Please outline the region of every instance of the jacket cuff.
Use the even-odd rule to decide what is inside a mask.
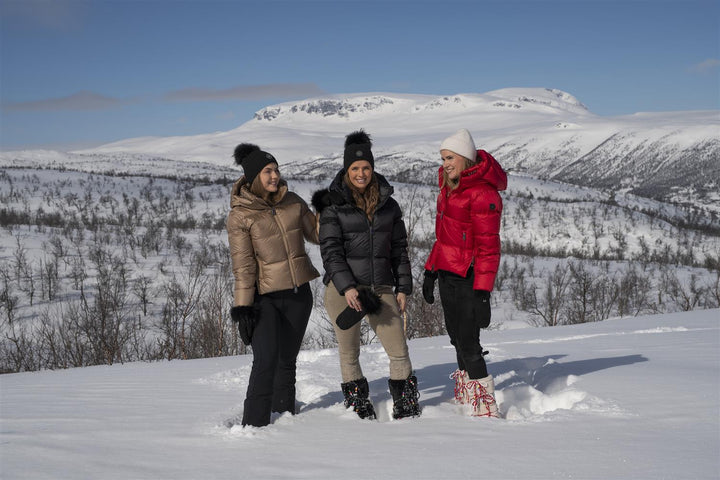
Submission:
[[[255,296],[255,288],[253,287],[251,288],[236,288],[234,291],[234,306],[246,306],[253,305]]]

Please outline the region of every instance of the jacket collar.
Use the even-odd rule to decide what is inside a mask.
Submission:
[[[249,186],[245,177],[242,177],[233,185],[231,193],[231,207],[240,206],[256,210],[266,209],[272,206],[263,199],[254,194],[250,191]],[[278,186],[279,195],[278,198],[278,204],[285,197],[288,191],[287,183],[284,179],[280,179]]]
[[[505,173],[498,162],[488,153],[483,150],[478,150],[477,154],[478,163],[467,169],[461,173],[458,186],[455,190],[460,191],[477,185],[483,183],[491,185],[493,188],[499,191],[505,190],[507,186],[507,178]],[[438,175],[439,185],[442,186],[443,180],[443,167],[441,166],[438,171]]]
[[[346,203],[354,204],[354,200],[349,186],[345,183],[344,178],[346,172],[344,168],[337,173],[330,186],[329,190],[340,194]],[[378,183],[380,198],[378,204],[378,209],[391,197],[394,192],[394,188],[383,175],[373,171],[373,175],[375,176]]]

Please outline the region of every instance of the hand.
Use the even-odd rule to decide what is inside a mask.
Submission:
[[[347,289],[344,293],[345,298],[347,303],[349,307],[359,312],[362,310],[362,305],[358,298],[359,294],[358,290],[354,287],[352,287]]]
[[[231,310],[231,317],[238,327],[238,331],[242,341],[246,345],[251,345],[252,338],[256,321],[255,306],[234,306]]]
[[[437,278],[437,273],[426,270],[424,274],[424,279],[422,288],[422,292],[424,300],[429,304],[433,304],[435,299],[434,300],[434,295],[435,281]]]
[[[374,315],[379,313],[382,308],[382,300],[380,296],[370,288],[361,285],[359,288],[351,288],[346,290],[345,294],[348,305],[337,317],[336,323],[341,330],[346,330],[352,327],[362,320],[366,315]],[[359,310],[353,305],[359,305]]]
[[[485,290],[473,290],[473,307],[476,320],[481,328],[486,328],[490,325],[491,315],[490,292]]]
[[[396,298],[399,308],[401,314],[405,312],[406,305],[407,299],[407,295],[404,293],[400,292],[396,294]]]

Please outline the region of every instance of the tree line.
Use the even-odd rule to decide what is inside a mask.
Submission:
[[[104,175],[70,175],[49,181],[34,173],[0,173],[0,222],[4,247],[0,263],[0,373],[141,361],[187,359],[247,353],[229,318],[232,296],[232,275],[224,227],[230,183],[187,179],[123,178]],[[630,212],[624,230],[612,205],[582,204],[570,212],[562,203],[509,196],[502,226],[512,233],[503,239],[503,256],[492,299],[494,310],[493,329],[516,316],[537,327],[600,321],[610,318],[720,306],[718,255],[703,242],[704,236],[683,230],[672,230],[676,238],[671,243],[666,237],[669,226],[662,220],[649,220],[640,212]],[[405,215],[416,287],[422,282],[423,264],[433,240],[434,192],[418,185],[402,187],[398,197]],[[440,304],[426,305],[417,287],[407,304],[407,334],[409,339],[446,334]],[[313,322],[302,348],[334,348],[334,334],[322,304],[324,286],[318,279],[311,284],[315,300]],[[651,221],[657,225],[657,235],[631,238],[638,246],[631,252],[627,245],[633,222],[644,222],[642,231],[652,231]],[[553,237],[581,239],[580,246],[549,241]],[[374,334],[363,322],[363,343],[374,342]],[[541,237],[542,241],[511,232],[514,227]]]

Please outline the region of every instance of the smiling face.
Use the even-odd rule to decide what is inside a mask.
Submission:
[[[278,166],[276,162],[271,162],[264,167],[258,175],[260,179],[262,187],[267,191],[272,193],[278,191],[278,184],[280,180],[280,174]]]
[[[362,192],[366,189],[370,182],[372,177],[373,169],[369,161],[363,160],[359,160],[352,163],[348,169],[347,172],[350,182],[358,191]]]
[[[444,149],[440,151],[443,164],[443,170],[450,180],[454,181],[458,180],[462,171],[466,169],[469,162],[466,158],[449,150]]]

